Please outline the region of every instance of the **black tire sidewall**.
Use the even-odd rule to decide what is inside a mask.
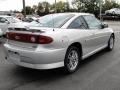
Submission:
[[[111,35],[109,40],[108,43],[108,50],[110,51],[114,48],[114,44],[115,40],[113,35]],[[110,47],[110,41],[113,37],[113,48]]]
[[[72,73],[76,71],[78,69],[79,63],[81,59],[81,55],[79,49],[76,47],[73,46],[69,47],[66,53],[64,63],[64,68],[66,73]],[[78,63],[78,64],[74,70],[70,70],[67,64],[68,60],[68,57],[69,53],[73,50],[77,51],[79,60]]]

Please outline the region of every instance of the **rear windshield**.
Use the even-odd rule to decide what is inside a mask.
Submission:
[[[40,16],[39,23],[39,27],[43,27],[54,28],[60,28],[70,19],[75,15],[72,14],[52,14],[48,15],[45,16],[41,17]]]

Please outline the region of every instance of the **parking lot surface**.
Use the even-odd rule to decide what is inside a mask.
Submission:
[[[112,21],[107,21],[108,25],[114,29],[116,35],[116,39],[115,48],[110,52],[106,52],[108,51],[104,50],[96,54],[81,62],[80,66],[77,72],[74,73],[70,75],[67,75],[62,72],[62,69],[44,70],[36,70],[24,68],[20,67],[8,62],[4,59],[5,56],[3,50],[3,44],[0,44],[0,90],[120,90],[120,23],[119,21],[115,22],[117,21],[110,22]]]

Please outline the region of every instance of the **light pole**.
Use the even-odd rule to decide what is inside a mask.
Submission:
[[[57,11],[56,4],[56,0],[55,1],[55,14]]]
[[[25,4],[25,0],[23,0],[23,14],[25,18],[26,16],[26,11]]]
[[[102,0],[99,0],[100,12],[100,21],[102,21]]]

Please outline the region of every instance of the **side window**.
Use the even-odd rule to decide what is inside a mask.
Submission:
[[[83,16],[89,27],[89,29],[101,29],[101,23],[98,19],[91,15],[85,15],[87,16]]]
[[[68,29],[84,29],[88,27],[86,26],[84,21],[83,21],[82,17],[79,17],[75,19],[68,27]]]
[[[0,17],[0,23],[5,23],[7,20],[4,18]]]

